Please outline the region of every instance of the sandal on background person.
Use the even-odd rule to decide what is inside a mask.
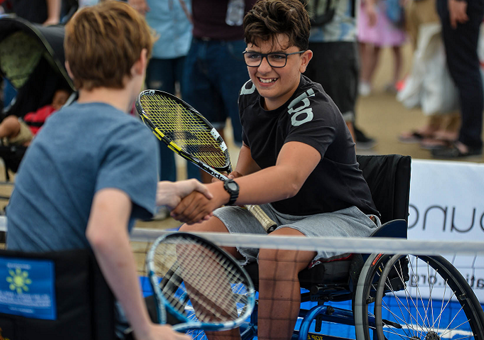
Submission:
[[[458,131],[440,130],[435,132],[433,138],[429,138],[423,139],[420,143],[420,147],[427,150],[441,149],[450,147],[454,143],[455,143],[458,137]]]
[[[421,139],[420,146],[422,149],[430,150],[439,149],[445,148],[451,146],[452,144],[455,140],[450,140],[435,138],[426,138],[422,140]]]
[[[441,149],[437,149],[431,150],[431,153],[434,158],[443,159],[460,159],[470,157],[482,157],[482,148],[470,148],[459,142],[453,142],[449,147]]]
[[[405,143],[418,143],[427,138],[433,138],[434,136],[434,132],[421,132],[417,130],[412,130],[414,131],[405,132],[401,134],[400,134],[398,138],[400,142]]]

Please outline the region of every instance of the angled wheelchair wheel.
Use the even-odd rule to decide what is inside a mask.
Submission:
[[[484,339],[484,312],[471,287],[454,266],[444,258],[440,256],[393,255],[387,262],[378,282],[374,306],[376,335],[378,339],[397,339],[397,338],[430,340],[449,339]]]
[[[385,265],[391,257],[391,255],[377,254],[371,254],[365,262],[363,267],[359,276],[355,297],[353,302],[354,306],[354,312],[356,339],[361,340],[370,340],[376,338],[371,336],[370,330],[375,331],[375,315],[369,311],[373,311],[373,305],[376,298],[376,294],[381,275],[385,269]]]
[[[421,339],[429,340],[452,339],[484,339],[484,312],[474,293],[467,282],[453,265],[441,256],[385,255],[373,254],[365,264],[361,273],[355,297],[355,317],[357,338],[366,340],[375,339]],[[368,311],[374,310],[374,315]],[[373,330],[372,337],[369,330]]]

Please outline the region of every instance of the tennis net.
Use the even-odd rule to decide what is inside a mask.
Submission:
[[[482,305],[484,301],[484,242],[464,241],[423,241],[388,238],[318,238],[267,236],[263,235],[200,233],[199,235],[222,247],[241,249],[245,248],[262,249],[264,256],[275,255],[277,258],[259,258],[259,267],[256,261],[244,266],[259,291],[258,317],[252,318],[244,332],[251,339],[258,331],[247,331],[259,319],[258,333],[266,337],[277,338],[284,326],[295,330],[295,334],[308,332],[308,339],[319,340],[333,336],[354,339],[368,339],[374,334],[377,339],[445,339],[482,338],[484,334],[484,315]],[[153,241],[166,233],[175,232],[135,228],[131,237],[134,252],[137,258],[140,277],[145,295],[151,294],[151,288],[147,279],[144,258]],[[299,273],[296,287],[293,273],[299,267],[298,259],[311,252],[315,254],[321,251],[340,253],[338,261],[313,261]],[[301,311],[294,321],[289,320],[293,309]],[[297,288],[297,294],[286,292],[288,286]]]

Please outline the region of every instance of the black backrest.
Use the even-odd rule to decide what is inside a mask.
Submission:
[[[381,215],[381,219],[382,223],[397,219],[403,219],[408,222],[409,195],[410,185],[411,156],[394,155],[358,155],[357,160],[365,178],[370,188],[374,202]]]
[[[0,303],[5,302],[8,297],[12,299],[25,299],[29,292],[34,295],[34,273],[29,273],[29,261],[49,262],[54,266],[54,278],[55,317],[48,319],[33,318],[25,306],[25,312],[30,316],[11,314],[10,310],[18,311],[22,310],[17,304],[12,308],[8,303],[4,303],[0,315],[0,335],[4,338],[19,340],[37,339],[41,340],[62,339],[70,340],[77,339],[111,340],[115,339],[114,328],[114,298],[90,250],[74,250],[45,253],[29,253],[14,251],[0,250],[0,258],[3,262],[4,273],[7,277],[0,277],[1,280],[12,282],[12,276],[20,275],[26,278],[33,277],[22,286],[26,286],[25,291],[20,291],[11,286],[0,293],[4,298]],[[17,274],[16,261],[22,264]]]

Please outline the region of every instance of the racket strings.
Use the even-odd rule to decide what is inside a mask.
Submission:
[[[238,316],[243,314],[248,307],[247,288],[248,284],[244,275],[240,273],[240,269],[234,265],[225,255],[220,255],[218,250],[207,248],[206,246],[193,243],[192,240],[176,240],[181,242],[170,243],[169,245],[161,244],[156,248],[156,267],[161,268],[157,274],[164,279],[161,281],[163,295],[174,308],[180,311],[184,309],[191,319],[197,319],[201,322],[224,322],[236,320]],[[172,263],[172,268],[166,270],[167,263]],[[189,299],[191,306],[187,305]]]
[[[169,301],[170,305],[174,307],[174,309],[181,313],[183,313],[186,307],[186,297],[182,294],[176,295],[178,289],[181,285],[183,281],[181,277],[178,274],[176,270],[174,271],[170,270],[165,276],[162,282],[163,286],[162,287],[162,292],[165,297],[169,297]]]
[[[183,274],[185,284],[189,286],[189,295],[193,305],[201,306],[204,311],[197,310],[197,314],[200,321],[208,322],[219,321],[224,321],[236,319],[237,313],[235,306],[239,301],[244,299],[244,297],[235,295],[226,287],[222,287],[220,280],[221,276],[220,273],[213,273],[221,268],[211,268],[207,271],[203,269],[204,275],[198,266],[191,265],[184,260],[190,260],[186,258],[181,262],[185,262]],[[240,277],[227,272],[227,284],[238,281]],[[211,258],[205,258],[203,256],[199,259],[202,261],[211,261],[215,259]]]
[[[224,284],[217,281],[221,278],[219,274],[213,275],[219,268],[211,268],[208,273],[203,276],[195,275],[193,273],[193,268],[186,268],[185,282],[190,282],[191,287],[196,289],[196,294],[194,294],[192,300],[194,300],[200,304],[207,300],[215,304],[216,303],[218,308],[210,310],[216,317],[219,320],[235,319],[238,314],[232,314],[237,312],[235,306],[247,298],[239,294],[234,294],[233,287],[231,291],[224,290],[225,287],[220,286]],[[227,274],[227,284],[241,281],[241,276],[225,270],[225,274]],[[228,262],[220,263],[222,267],[227,268]],[[207,261],[215,260],[216,261],[223,261],[224,259],[219,260],[211,258],[206,258]],[[211,277],[210,281],[206,279],[207,275]],[[224,295],[220,293],[225,292]],[[224,314],[220,313],[221,310]]]
[[[172,99],[156,95],[145,95],[140,98],[141,104],[146,114],[152,122],[165,136],[169,140],[179,146],[182,150],[207,164],[216,168],[224,168],[227,162],[225,153],[220,144],[211,133],[212,129],[199,117],[193,113],[186,107]]]

